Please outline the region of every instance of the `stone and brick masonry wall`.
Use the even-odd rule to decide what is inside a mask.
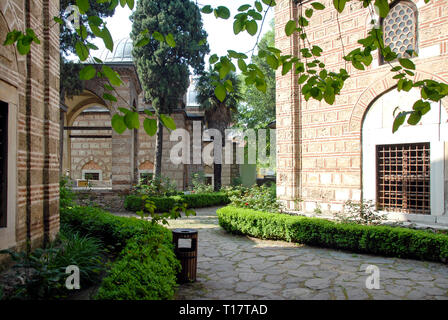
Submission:
[[[8,231],[8,227],[15,226],[13,232],[6,238],[1,237],[0,249],[10,247],[25,248],[28,242],[31,247],[41,246],[44,242],[54,238],[59,230],[59,162],[58,156],[59,120],[59,28],[53,25],[52,17],[59,14],[59,0],[42,0],[38,1],[24,0],[1,0],[0,5],[0,40],[2,44],[7,33],[15,29],[25,31],[26,28],[33,28],[41,41],[40,45],[33,44],[29,55],[21,57],[13,46],[0,48],[0,82],[2,86],[0,97],[11,95],[16,102],[6,101],[9,105],[10,111],[17,115],[15,121],[8,124],[17,128],[10,140],[10,146],[16,145],[15,162],[10,164],[10,168],[17,167],[11,175],[15,178],[8,181],[17,197],[8,199],[8,211],[14,210],[13,219],[9,219],[6,228],[0,228],[0,234]]]
[[[112,144],[110,138],[73,138],[71,141],[71,165],[72,171],[71,175],[72,179],[82,179],[82,170],[97,169],[102,169],[102,181],[110,183],[112,160]],[[111,127],[111,118],[109,113],[91,112],[86,112],[79,115],[74,122],[72,126],[103,127]],[[80,135],[112,135],[111,130],[100,130],[96,131],[88,130],[71,131],[73,134]],[[89,164],[96,164],[98,167],[89,166]]]
[[[368,9],[362,7],[362,3],[358,1],[348,2],[345,11],[339,15],[341,34],[340,40],[336,16],[337,12],[330,0],[324,0],[325,10],[315,11],[306,30],[311,45],[318,45],[323,49],[322,60],[330,71],[346,68],[351,77],[347,80],[343,90],[333,105],[311,99],[307,103],[300,95],[300,87],[297,83],[297,76],[290,73],[284,76],[277,73],[277,193],[290,209],[313,211],[318,204],[323,211],[340,211],[346,199],[360,200],[362,196],[361,191],[361,134],[362,120],[366,110],[379,95],[394,87],[393,73],[389,72],[391,66],[378,64],[378,54],[374,52],[374,60],[371,66],[362,71],[356,70],[342,59],[343,55],[359,46],[356,41],[367,36],[371,19]],[[433,1],[425,5],[423,0],[414,1],[418,9],[418,45],[419,57],[413,58],[417,68],[415,79],[432,78],[446,82],[448,78],[448,0]],[[276,46],[286,54],[298,53],[299,41],[297,34],[287,37],[284,31],[287,22],[298,17],[298,7],[290,0],[279,0],[275,9],[275,28]],[[448,103],[443,100],[443,106],[447,109]],[[303,13],[310,4],[304,4]],[[343,50],[341,39],[345,45]]]

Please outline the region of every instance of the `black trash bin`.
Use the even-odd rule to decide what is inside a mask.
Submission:
[[[196,281],[197,261],[197,246],[198,234],[197,230],[193,229],[175,229],[172,231],[173,235],[173,242],[175,246],[175,252],[176,256],[180,261],[182,268],[178,276],[178,281],[181,283],[192,282]],[[183,245],[179,246],[179,240],[182,239],[190,239],[190,241],[187,240],[188,245]]]

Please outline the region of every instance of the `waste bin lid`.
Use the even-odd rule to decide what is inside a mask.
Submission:
[[[188,234],[193,235],[191,234],[196,234],[199,232],[195,229],[189,229],[183,228],[180,228],[172,230],[173,233],[184,234]]]

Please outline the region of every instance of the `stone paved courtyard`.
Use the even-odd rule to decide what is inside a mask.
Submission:
[[[268,241],[229,234],[219,227],[215,208],[197,209],[197,216],[184,218],[170,222],[170,228],[194,228],[199,230],[198,275],[196,283],[181,285],[176,296],[177,299],[324,299],[441,299],[448,300],[448,266],[438,263],[365,255],[293,244],[279,241]],[[365,271],[367,265],[377,265],[380,270],[380,289],[367,289],[365,283],[368,275]]]

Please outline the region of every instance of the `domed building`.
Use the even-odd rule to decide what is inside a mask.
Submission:
[[[131,38],[122,38],[118,42],[114,44],[114,51],[112,52],[105,48],[101,52],[101,54],[97,57],[105,63],[108,64],[110,63],[115,64],[133,64],[133,58],[132,54],[133,44]]]
[[[63,116],[64,120],[63,159],[62,172],[72,180],[75,187],[82,190],[87,187],[104,192],[126,191],[141,180],[151,179],[153,174],[155,150],[155,136],[148,136],[143,129],[143,122],[146,116],[144,109],[152,109],[151,103],[146,101],[132,56],[132,40],[127,38],[117,41],[113,52],[105,49],[95,56],[119,74],[124,84],[116,88],[118,95],[118,102],[111,102],[103,98],[105,80],[96,78],[84,82],[85,89],[81,95],[65,98],[66,109]],[[180,190],[187,190],[191,186],[192,174],[200,171],[204,172],[208,182],[213,183],[213,171],[201,164],[174,164],[170,159],[170,151],[179,141],[170,141],[170,132],[165,128],[164,134],[162,165],[162,175],[168,178]],[[199,128],[203,128],[204,120],[204,114],[196,100],[193,77],[190,77],[191,85],[171,115],[175,122],[177,128],[184,128],[190,136],[190,149],[192,151],[193,123],[200,124]],[[111,117],[118,112],[118,107],[126,107],[126,104],[136,108],[140,114],[141,126],[140,130],[127,130],[121,135],[116,133],[111,127]],[[231,166],[223,165],[222,185],[229,185],[233,179]],[[95,66],[96,61],[92,59],[87,62]],[[233,174],[238,171],[234,169]]]

